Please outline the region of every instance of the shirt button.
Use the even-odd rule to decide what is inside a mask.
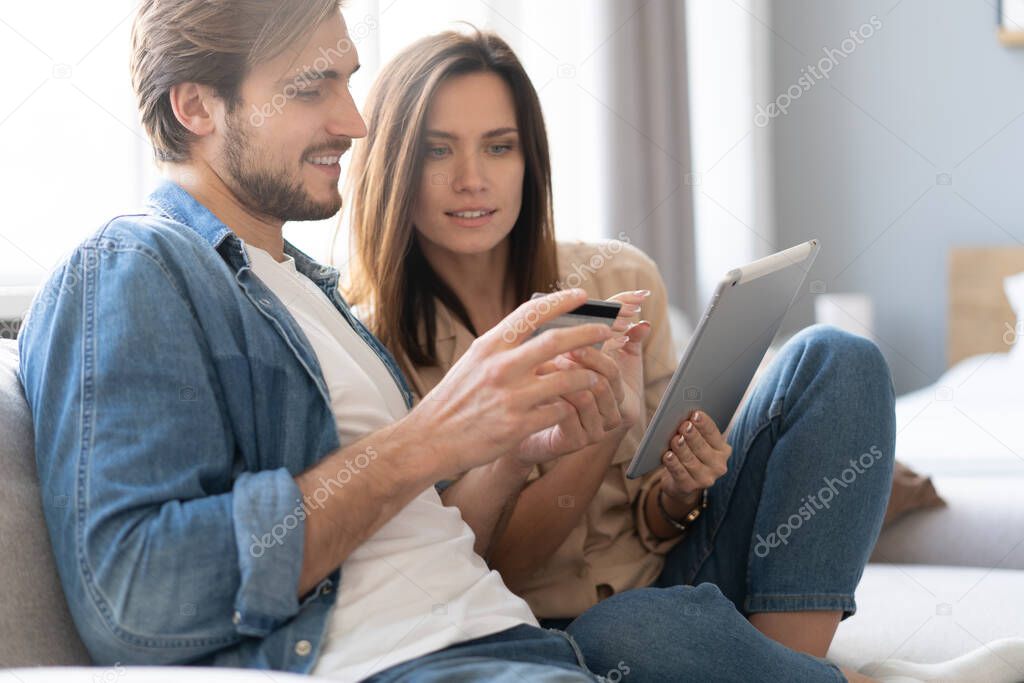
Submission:
[[[311,643],[307,640],[301,640],[296,643],[295,647],[295,651],[296,655],[303,657],[307,656],[312,650]]]
[[[239,611],[235,611],[232,616],[232,623],[236,625],[240,624],[241,620],[241,615]]]

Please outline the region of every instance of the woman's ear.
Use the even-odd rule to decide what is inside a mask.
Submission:
[[[206,137],[216,130],[216,123],[213,117],[213,104],[216,97],[210,87],[193,83],[174,84],[169,93],[170,103],[175,116],[181,125],[198,137]]]

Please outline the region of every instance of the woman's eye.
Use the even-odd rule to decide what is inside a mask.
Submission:
[[[489,146],[489,153],[496,155],[501,155],[511,150],[512,146],[509,144],[494,144]]]
[[[443,158],[447,153],[447,147],[440,146],[436,147],[432,147],[428,148],[428,155],[432,158]]]
[[[315,99],[320,96],[321,92],[319,89],[311,89],[309,90],[301,90],[297,92],[296,96],[301,99],[306,100],[310,100]]]

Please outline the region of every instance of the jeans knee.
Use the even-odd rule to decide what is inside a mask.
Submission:
[[[714,680],[714,670],[722,665],[715,654],[731,652],[739,641],[748,637],[753,627],[715,584],[704,583],[697,586],[675,586],[668,588],[644,588],[629,590],[603,601],[576,619],[567,630],[581,648],[588,667],[610,679],[616,676],[605,672],[626,672],[624,665],[633,673],[631,678],[623,677],[623,683],[630,680]]]
[[[679,587],[683,594],[686,604],[691,604],[710,608],[727,606],[731,608],[732,604],[725,596],[717,585],[712,583],[701,583],[695,586],[683,586]]]
[[[675,619],[683,621],[692,620],[696,623],[705,624],[716,622],[726,622],[741,617],[735,604],[724,595],[718,586],[712,583],[702,583],[695,586],[678,586],[667,589],[673,597],[671,606],[666,605],[667,611],[673,613]]]
[[[817,324],[804,329],[793,338],[793,342],[800,344],[806,353],[819,360],[833,365],[837,373],[847,373],[860,381],[867,382],[876,391],[880,390],[883,395],[888,394],[889,401],[894,401],[893,379],[887,361],[876,343],[869,339],[846,331],[831,325]]]
[[[688,634],[689,644],[695,656],[699,656],[700,652],[712,651],[720,646],[720,639],[746,625],[747,621],[734,603],[713,583],[702,583],[695,586],[678,586],[667,590],[674,595],[674,622],[685,628]]]

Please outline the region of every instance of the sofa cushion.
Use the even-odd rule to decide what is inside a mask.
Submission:
[[[0,668],[19,666],[89,664],[90,659],[75,630],[57,574],[44,519],[34,456],[32,421],[17,374],[18,362],[17,342],[0,338],[0,481]]]
[[[1021,495],[1024,477],[985,477],[941,476],[934,482],[947,504],[943,507],[917,511],[885,527],[875,547],[871,561],[889,563],[989,567],[1024,570],[1024,499]]]

